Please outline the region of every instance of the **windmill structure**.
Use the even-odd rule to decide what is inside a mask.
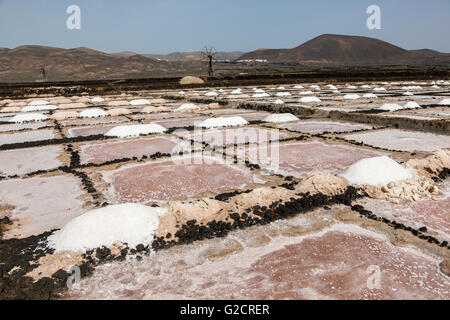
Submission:
[[[208,76],[212,77],[213,75],[214,77],[214,71],[213,64],[215,60],[215,57],[216,53],[214,47],[210,46],[212,47],[205,46],[201,52],[202,60],[206,61],[208,65]]]

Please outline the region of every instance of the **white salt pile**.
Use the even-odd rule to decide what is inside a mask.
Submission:
[[[207,96],[214,97],[218,96],[218,93],[214,91],[210,91],[212,92],[208,92],[204,95]]]
[[[379,109],[379,110],[390,111],[392,112],[395,111],[403,109],[403,107],[397,104],[393,103],[385,103],[387,104],[383,104]]]
[[[179,95],[183,95],[186,93],[183,91],[179,91],[178,93]]]
[[[402,94],[405,96],[411,96],[414,94],[410,92],[406,92]]]
[[[441,105],[450,105],[450,99],[449,100],[448,98],[443,100],[438,104]]]
[[[274,104],[284,104],[284,101],[280,99],[278,99],[274,101]]]
[[[420,86],[404,86],[400,89],[403,90],[411,91],[414,90],[420,90],[424,89]]]
[[[99,97],[95,97],[91,99],[92,104],[93,103],[97,103],[105,101],[103,98]]]
[[[294,115],[290,113],[286,113],[282,114],[274,114],[270,115],[263,119],[264,122],[273,123],[281,123],[293,121],[298,121],[299,119]]]
[[[365,98],[378,98],[378,96],[372,93],[367,93],[362,96]]]
[[[245,119],[240,116],[236,116],[232,117],[226,117],[210,118],[203,121],[196,125],[197,127],[210,128],[230,127],[237,126],[243,126],[248,124],[248,123]]]
[[[49,118],[45,115],[41,113],[25,113],[23,114],[19,114],[7,121],[10,122],[17,123],[32,122],[36,122],[48,120]]]
[[[265,93],[265,91],[263,89],[253,88],[253,91],[256,93]]]
[[[45,105],[49,104],[49,102],[45,100],[34,100],[32,101],[27,105],[32,106],[38,106]]]
[[[130,100],[130,104],[134,106],[147,105],[151,104],[151,102],[149,100],[145,99],[136,99],[131,101]]]
[[[311,91],[303,91],[298,94],[302,95],[310,95],[315,94]]]
[[[23,112],[41,111],[50,110],[54,110],[58,109],[58,106],[54,105],[51,105],[47,104],[48,105],[29,106],[24,107],[20,110]]]
[[[337,90],[337,87],[333,85],[327,85],[327,87],[331,90]]]
[[[386,92],[387,90],[383,87],[376,87],[378,88],[374,88],[373,91],[378,92]]]
[[[155,124],[140,124],[136,125],[130,125],[118,126],[111,129],[103,135],[113,137],[124,138],[137,137],[141,135],[158,134],[163,133],[168,130],[161,125]]]
[[[319,98],[312,96],[308,97],[304,97],[299,100],[299,102],[305,103],[316,102],[321,102],[321,100]]]
[[[360,98],[361,97],[357,94],[348,94],[344,96],[344,99],[349,100],[355,100]]]
[[[62,229],[57,231],[48,238],[48,246],[56,251],[84,251],[101,247],[111,247],[118,243],[127,244],[129,248],[136,248],[137,245],[142,244],[145,246],[152,244],[155,233],[159,225],[159,217],[167,213],[167,209],[151,207],[140,204],[130,203],[126,203],[93,210],[75,218],[65,225]]]
[[[434,86],[431,86],[431,88],[435,89],[439,89],[440,87],[436,85],[432,85]]]
[[[108,116],[108,113],[103,110],[104,109],[96,108],[92,108],[84,110],[78,114],[82,118],[90,118],[103,117]]]
[[[199,110],[200,108],[200,107],[194,104],[188,103],[184,103],[186,104],[183,104],[174,111],[181,112],[187,112],[195,110]]]
[[[405,110],[406,109],[411,109],[420,108],[420,106],[417,102],[413,101],[410,101],[408,102],[404,105]]]
[[[360,88],[363,89],[369,89],[372,87],[369,85],[361,85]]]
[[[279,97],[286,96],[290,96],[292,95],[288,92],[279,92],[275,95]]]
[[[242,94],[242,92],[240,88],[239,88],[237,89],[236,89],[232,91],[231,90],[231,94],[235,95]]]
[[[266,93],[257,93],[252,96],[255,98],[269,97],[270,95]]]
[[[358,161],[352,165],[339,175],[347,180],[350,184],[359,185],[384,186],[392,182],[396,182],[410,179],[414,177],[415,175],[413,170],[405,168],[387,156],[380,156],[382,157],[369,158]]]
[[[316,90],[320,90],[320,86],[316,85],[312,85],[309,87]]]
[[[295,84],[294,89],[304,89],[304,87],[300,85],[296,85]]]
[[[281,86],[277,87],[277,90],[285,90],[285,87],[284,86]]]
[[[357,89],[357,87],[352,85],[350,85],[346,87],[348,88],[346,89]]]

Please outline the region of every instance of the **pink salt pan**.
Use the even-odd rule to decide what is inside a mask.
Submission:
[[[305,132],[314,134],[318,133],[329,132],[337,133],[338,132],[346,132],[372,128],[372,127],[365,125],[335,122],[317,121],[305,121],[303,122],[299,122],[280,125],[277,127],[288,129],[292,131],[301,132]]]
[[[182,137],[199,142],[205,142],[214,146],[219,146],[231,144],[256,143],[263,143],[269,141],[276,141],[287,137],[288,134],[279,132],[279,130],[275,130],[255,127],[241,127],[237,128],[223,129],[198,130],[191,134],[187,134]]]
[[[450,147],[450,136],[422,132],[406,131],[393,129],[384,130],[350,135],[345,136],[346,139],[355,140],[372,146],[395,150],[411,152],[416,151],[426,151],[430,152],[436,150]]]
[[[104,179],[112,185],[109,191],[110,201],[115,203],[161,201],[170,200],[182,196],[190,197],[203,192],[211,192],[216,193],[227,190],[233,190],[237,188],[241,188],[248,184],[253,182],[253,175],[246,170],[225,164],[220,158],[205,157],[201,158],[200,156],[190,157],[186,156],[181,158],[175,158],[176,161],[172,160],[162,160],[150,162],[145,164],[133,165],[110,172],[104,173]]]
[[[305,143],[297,143],[281,144],[276,148],[268,146],[250,148],[247,152],[250,162],[259,164],[264,168],[283,174],[291,175],[299,177],[316,171],[325,170],[338,171],[362,159],[367,158],[374,157],[382,155],[382,153],[349,146],[335,145],[330,145],[319,142],[307,142]]]
[[[168,138],[162,137],[158,137],[154,138],[140,138],[135,140],[94,144],[85,145],[81,147],[81,163],[98,162],[104,162],[112,160],[124,158],[141,157],[145,154],[149,156],[158,153],[167,153],[171,154],[172,152],[180,141],[173,141]]]
[[[63,152],[63,148],[60,146],[44,146],[46,147],[41,147],[21,149],[2,151],[0,151],[0,174],[13,175],[17,174],[18,175],[25,174],[40,170],[46,170],[56,168],[62,165],[61,161],[57,157]]]
[[[385,201],[370,199],[361,200],[361,204],[376,215],[400,222],[408,226],[418,229],[424,226],[427,227],[428,231],[438,232],[440,240],[450,241],[450,217],[449,213],[450,203],[450,183],[445,181],[444,185],[440,187],[443,192],[442,196],[435,200],[431,199],[424,199],[413,203],[401,204],[395,204]]]
[[[79,199],[84,193],[77,178],[73,176],[55,176],[44,178],[38,177],[20,180],[18,179],[4,181],[0,182],[0,199],[3,204],[15,206],[11,216],[11,220],[20,220],[15,222],[11,230],[6,231],[5,238],[12,238],[17,237],[21,238],[39,234],[53,229],[60,228],[73,218],[83,213],[83,202]]]
[[[67,298],[88,299],[228,299],[250,300],[269,299],[343,299],[373,300],[392,299],[398,300],[409,299],[437,299],[448,300],[450,296],[450,280],[439,271],[438,261],[413,249],[394,246],[383,236],[353,225],[336,225],[329,229],[303,237],[289,238],[275,238],[268,244],[255,248],[247,247],[242,243],[236,243],[235,237],[210,240],[206,246],[196,242],[192,245],[158,252],[150,257],[144,257],[142,261],[130,261],[112,264],[98,268],[91,277],[82,280],[79,291],[73,290]],[[243,251],[211,260],[202,259],[202,255],[210,248],[218,247],[224,250],[223,242],[231,243],[235,251],[240,244]],[[253,231],[264,231],[268,226]]]

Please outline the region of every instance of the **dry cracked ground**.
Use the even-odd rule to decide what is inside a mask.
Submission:
[[[417,80],[412,82],[306,83],[273,87],[211,88],[180,91],[143,91],[97,96],[31,96],[0,100],[0,299],[450,299],[450,183],[448,179],[450,164],[450,81]],[[162,216],[152,244],[130,248],[120,243],[83,252],[69,251],[57,252],[48,246],[47,237],[73,219],[93,209],[130,202],[168,209],[167,215]],[[413,179],[380,187],[350,184],[338,174],[359,160],[386,155],[418,174]],[[164,133],[125,138],[112,137],[106,133],[117,126],[157,124],[167,129]],[[241,117],[248,122],[242,126],[199,130],[198,126],[204,119]],[[265,121],[270,114],[289,113],[297,117],[291,121],[276,123]],[[80,271],[80,282],[75,276],[75,269]]]

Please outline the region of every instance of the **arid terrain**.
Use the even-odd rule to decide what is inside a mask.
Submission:
[[[95,80],[106,80],[181,77],[188,75],[202,76],[207,74],[207,64],[200,51],[194,52],[177,52],[165,55],[129,52],[106,53],[83,47],[68,49],[40,46],[22,46],[12,49],[0,48],[0,83],[17,83]],[[292,49],[261,49],[250,53],[234,52],[214,52],[214,58],[216,75],[225,77],[246,74],[261,74],[270,75],[282,73],[314,72],[317,67],[324,68],[328,67],[337,68],[345,72],[348,68],[372,66],[387,72],[394,67],[402,69],[414,67],[448,69],[450,62],[450,54],[425,49],[421,50],[408,51],[380,40],[356,36],[322,35]],[[45,75],[41,69],[45,69]]]

